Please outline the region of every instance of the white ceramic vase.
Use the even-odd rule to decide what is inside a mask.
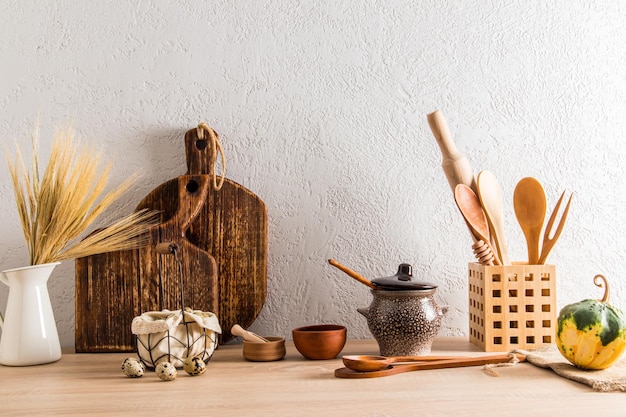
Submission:
[[[47,282],[53,270],[61,262],[55,262],[7,270],[0,273],[0,281],[9,286],[9,295],[4,319],[0,319],[2,331],[0,342],[0,364],[12,366],[22,366],[43,364],[58,361],[61,357],[61,349],[56,325],[47,287]]]

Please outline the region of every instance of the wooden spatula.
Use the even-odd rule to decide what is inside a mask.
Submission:
[[[480,171],[477,177],[477,184],[478,196],[485,213],[488,222],[492,240],[495,244],[495,248],[503,265],[510,265],[507,245],[505,237],[503,214],[502,193],[501,187],[495,176],[490,171]]]

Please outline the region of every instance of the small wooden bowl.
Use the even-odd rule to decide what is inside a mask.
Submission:
[[[246,360],[259,362],[268,361],[274,361],[281,360],[286,355],[285,339],[281,337],[266,337],[270,342],[255,342],[243,341],[243,356]]]
[[[347,332],[346,327],[339,325],[328,324],[324,325],[307,326],[294,329],[292,332],[294,344],[298,351],[307,359],[320,360],[333,359],[339,354],[345,345]]]

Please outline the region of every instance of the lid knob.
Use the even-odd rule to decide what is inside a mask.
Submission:
[[[395,275],[376,279],[371,282],[378,289],[387,290],[391,291],[396,290],[402,291],[411,290],[433,290],[438,287],[431,283],[419,280],[418,278],[413,276],[413,266],[407,263],[403,263],[398,266],[398,271]]]
[[[397,274],[398,278],[398,280],[405,281],[410,281],[413,274],[412,273],[412,265],[404,263],[403,263],[399,265]]]

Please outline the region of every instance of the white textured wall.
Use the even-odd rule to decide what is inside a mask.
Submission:
[[[289,336],[293,327],[322,322],[347,324],[352,338],[370,337],[365,321],[355,310],[370,303],[368,289],[326,264],[330,256],[371,278],[391,275],[400,262],[412,262],[418,274],[439,283],[439,300],[451,306],[442,333],[467,335],[466,263],[472,260],[471,242],[440,167],[441,156],[426,122],[426,113],[442,108],[460,149],[465,152],[476,172],[487,168],[499,178],[505,193],[506,225],[513,260],[525,260],[525,244],[512,209],[512,193],[517,180],[532,175],[543,181],[551,206],[564,188],[577,192],[568,224],[550,259],[558,268],[559,305],[600,294],[590,282],[595,273],[605,273],[613,283],[612,302],[626,308],[625,252],[626,204],[624,171],[626,119],[626,9],[621,1],[399,1],[150,1],[69,1],[4,0],[0,4],[0,135],[3,144],[18,140],[26,146],[37,119],[42,130],[42,153],[49,148],[53,130],[71,121],[79,138],[100,144],[116,162],[115,183],[140,168],[144,178],[110,216],[128,213],[141,198],[159,184],[184,172],[183,133],[203,120],[220,132],[228,161],[228,177],[248,187],[267,203],[269,215],[268,300],[252,330],[262,333]],[[0,204],[1,210],[0,269],[23,266],[27,258],[4,161],[0,167]],[[74,262],[66,262],[54,272],[50,288],[63,346],[74,345]],[[0,309],[6,308],[7,289],[0,289]]]

